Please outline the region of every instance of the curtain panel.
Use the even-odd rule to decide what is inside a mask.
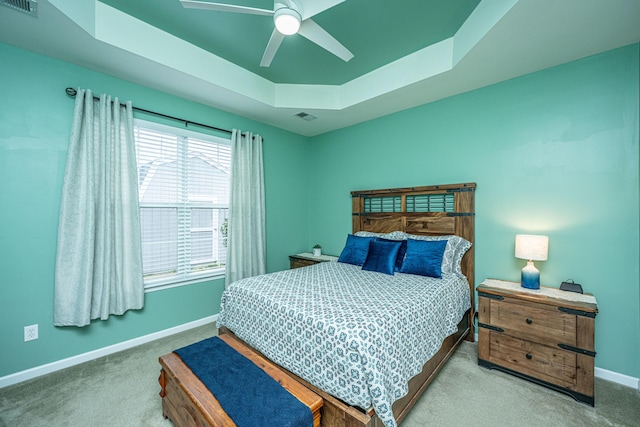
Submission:
[[[226,274],[226,285],[240,279],[266,273],[265,202],[262,138],[249,132],[243,133],[235,128],[232,132],[232,160],[230,189],[228,236]]]
[[[111,314],[120,315],[131,309],[141,309],[144,304],[144,291],[137,177],[133,128],[133,112],[131,101],[122,106],[118,99],[103,94],[95,101],[91,91],[79,89],[77,93],[61,201],[55,274],[54,320],[55,326],[86,326],[93,319],[107,319]]]

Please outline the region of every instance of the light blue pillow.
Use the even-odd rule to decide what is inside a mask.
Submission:
[[[345,245],[339,257],[338,262],[347,263],[362,266],[366,260],[369,249],[369,245],[372,240],[374,240],[374,237],[360,237],[349,234]]]
[[[402,245],[402,241],[393,241],[376,239],[370,242],[368,254],[365,262],[363,266],[363,270],[380,272],[385,274],[394,275],[394,274],[398,253]]]
[[[441,278],[442,274],[441,265],[442,267],[442,260],[447,243],[446,240],[435,241],[423,240],[419,240],[407,239],[407,250],[400,272],[405,273],[427,276],[437,278]]]

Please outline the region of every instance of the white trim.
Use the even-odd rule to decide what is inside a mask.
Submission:
[[[197,327],[216,322],[218,317],[217,314],[211,316],[146,335],[88,352],[32,368],[2,377],[0,377],[0,388],[6,387],[23,381],[31,379],[50,373],[118,352],[143,344]]]
[[[225,278],[225,271],[219,271],[212,275],[202,277],[190,278],[183,281],[177,281],[163,283],[163,282],[149,284],[145,284],[144,292],[147,293],[188,285],[210,281],[219,280]]]
[[[640,379],[636,378],[623,374],[601,368],[595,367],[595,377],[614,382],[624,386],[630,387],[635,389],[640,390]]]
[[[128,349],[133,347],[207,324],[217,322],[218,314],[153,333],[99,349],[68,358],[22,371],[2,377],[0,377],[0,388],[5,387],[40,376],[104,356]],[[636,389],[640,391],[640,379],[601,368],[595,367],[595,377],[614,382],[618,384]],[[478,337],[476,332],[474,345],[477,345]]]
[[[624,386],[630,387],[636,389],[640,391],[640,378],[633,377],[623,374],[597,367],[595,367],[594,372],[595,377],[617,383]],[[477,345],[478,341],[478,335],[477,331],[474,335],[474,344]]]

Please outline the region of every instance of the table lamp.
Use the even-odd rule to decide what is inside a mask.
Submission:
[[[540,289],[540,275],[539,271],[534,265],[533,261],[545,261],[548,257],[548,236],[517,234],[515,240],[515,257],[527,260],[527,265],[522,269],[521,280],[521,286],[528,289]]]

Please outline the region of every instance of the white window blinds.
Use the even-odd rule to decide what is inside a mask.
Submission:
[[[138,171],[144,278],[146,287],[186,281],[223,273],[226,255],[229,188],[231,157],[230,141],[225,139],[141,121],[136,121],[135,132]]]

